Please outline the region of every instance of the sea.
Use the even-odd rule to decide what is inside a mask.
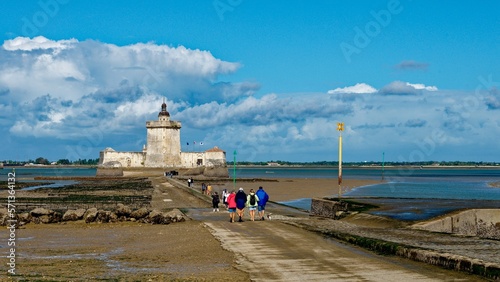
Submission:
[[[343,179],[361,179],[384,180],[383,183],[359,187],[341,196],[348,198],[356,198],[375,205],[384,205],[384,210],[372,210],[371,213],[401,220],[423,220],[455,210],[467,208],[500,208],[500,188],[493,188],[490,183],[500,182],[500,167],[484,168],[469,167],[465,168],[414,167],[394,168],[346,168],[342,170]],[[238,167],[234,169],[229,167],[229,176],[239,178],[269,178],[273,179],[286,178],[301,178],[305,179],[324,178],[338,178],[338,168],[298,167]],[[32,181],[35,176],[71,176],[75,177],[94,176],[96,172],[96,168],[54,168],[23,167],[15,169],[16,181]],[[310,210],[311,198],[305,198],[280,203],[306,210]],[[56,188],[73,183],[69,181],[50,181],[52,186],[42,186]],[[0,180],[6,181],[8,172],[12,172],[12,168],[6,167],[0,170]],[[28,189],[35,189],[39,186]]]
[[[500,208],[500,188],[494,188],[489,184],[500,182],[500,167],[482,168],[471,167],[463,168],[412,167],[390,168],[343,168],[342,173],[343,179],[360,179],[383,180],[383,183],[364,186],[356,188],[346,193],[342,197],[361,200],[359,201],[385,207],[381,209],[373,209],[370,213],[405,221],[413,221],[424,220],[457,210],[469,208]],[[236,169],[236,177],[265,178],[338,178],[338,168],[279,168],[250,168]],[[306,210],[310,210],[311,198],[304,198],[280,203]],[[334,193],[333,197],[339,196]]]

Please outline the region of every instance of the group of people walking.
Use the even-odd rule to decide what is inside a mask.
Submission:
[[[258,217],[261,220],[265,220],[265,207],[269,199],[268,195],[261,186],[256,192],[252,189],[250,189],[249,194],[245,193],[243,188],[239,188],[238,192],[234,191],[234,190],[229,193],[225,190],[223,191],[222,198],[225,204],[228,209],[230,217],[230,222],[235,222],[236,214],[238,217],[238,222],[243,222],[244,212],[247,206],[249,210],[250,220],[253,221],[255,220],[256,212],[258,212]],[[216,192],[212,197],[212,201],[214,206],[214,211],[217,210],[218,212],[218,196]],[[217,203],[217,209],[215,207]]]
[[[202,194],[207,195],[212,195],[212,187],[210,183],[208,185],[204,183],[202,183],[201,186],[201,190]]]
[[[261,185],[257,191],[250,189],[249,194],[245,193],[243,188],[239,188],[237,192],[234,190],[228,193],[227,189],[223,189],[221,196],[216,191],[212,193],[212,188],[211,184],[201,183],[201,190],[202,194],[211,196],[212,198],[213,212],[219,212],[219,205],[222,200],[224,206],[228,209],[230,217],[230,222],[235,222],[236,215],[238,218],[238,222],[243,222],[245,208],[248,207],[250,219],[251,221],[255,221],[256,215],[257,212],[257,218],[261,220],[265,220],[265,209],[266,205],[269,200],[269,196],[265,191]],[[188,178],[188,187],[192,187],[194,182],[192,178]]]

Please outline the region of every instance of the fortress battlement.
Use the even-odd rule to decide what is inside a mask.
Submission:
[[[113,164],[115,167],[118,163],[123,167],[144,167],[167,168],[190,168],[203,166],[208,167],[218,167],[225,166],[226,160],[226,153],[216,146],[203,152],[181,152],[180,137],[181,122],[170,120],[170,114],[167,110],[167,104],[163,102],[157,121],[146,121],[147,139],[147,143],[143,148],[142,152],[117,152],[111,148],[107,148],[100,152],[100,165]]]

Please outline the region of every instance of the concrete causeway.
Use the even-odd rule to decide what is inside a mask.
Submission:
[[[379,220],[380,217],[361,213],[348,220],[334,220],[309,216],[308,213],[271,202],[266,210],[272,214],[272,220],[237,223],[229,223],[227,212],[214,213],[209,209],[190,209],[188,215],[194,219],[203,221],[215,237],[219,239],[223,247],[239,255],[238,265],[255,281],[408,281],[414,280],[427,281],[482,281],[482,277],[496,280],[500,278],[500,241],[438,233],[401,227],[374,227],[362,223]],[[181,182],[174,179],[168,179],[171,184],[209,202],[209,198]],[[356,245],[389,256],[381,256],[354,246]],[[426,262],[421,264],[413,261]]]

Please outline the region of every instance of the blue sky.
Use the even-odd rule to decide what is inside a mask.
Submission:
[[[254,161],[280,160],[299,161],[337,160],[338,141],[337,122],[344,121],[346,129],[343,133],[345,161],[377,161],[385,154],[385,161],[500,161],[500,55],[499,1],[461,1],[460,5],[447,1],[255,1],[233,0],[191,1],[103,1],[41,0],[4,3],[0,15],[1,39],[0,56],[0,126],[4,132],[0,159],[27,160],[42,156],[52,160],[62,159],[97,158],[100,151],[107,147],[122,151],[140,151],[145,141],[145,120],[156,120],[164,97],[172,118],[182,122],[181,140],[184,150],[205,150],[217,145],[226,151],[230,160],[235,149],[239,160]]]

